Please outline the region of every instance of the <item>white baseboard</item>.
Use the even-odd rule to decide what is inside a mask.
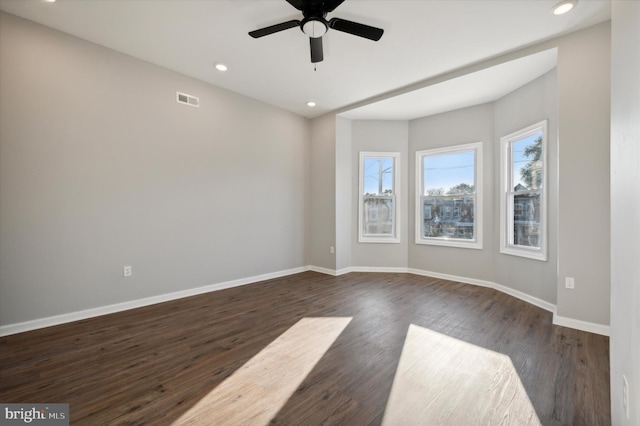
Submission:
[[[367,267],[353,266],[355,267],[350,267],[348,272],[364,272],[385,273],[408,273],[408,268],[404,267]]]
[[[411,268],[409,268],[406,272],[416,275],[424,276],[458,282],[475,285],[483,287],[487,287],[492,288],[498,284],[483,280],[459,276],[429,271]]]
[[[84,310],[18,323],[0,326],[0,337],[81,320],[108,314],[119,312],[164,302],[220,290],[272,279],[303,272],[310,270],[310,267],[300,267],[291,269],[244,278],[171,293],[155,296]]]
[[[606,336],[610,336],[610,329],[609,325],[598,324],[570,318],[566,317],[559,316],[554,313],[553,322],[554,325],[562,326],[579,330],[589,332]]]
[[[608,336],[610,331],[608,325],[597,324],[556,315],[556,306],[543,300],[527,294],[493,282],[471,278],[458,276],[411,268],[399,267],[350,267],[337,270],[309,265],[310,266],[296,268],[239,279],[171,293],[69,313],[18,323],[0,326],[0,337],[90,318],[192,296],[281,277],[307,271],[312,271],[333,276],[337,276],[353,272],[392,273],[408,273],[491,288],[527,302],[553,313],[553,324]]]
[[[339,275],[336,270],[315,266],[310,265],[309,267],[308,265],[308,270],[311,271],[321,273],[327,275],[335,276]]]
[[[335,276],[345,274],[351,272],[365,272],[408,273],[417,275],[430,277],[468,284],[491,288],[519,299],[553,313],[553,324],[589,332],[602,335],[609,336],[609,326],[558,316],[556,313],[557,309],[556,305],[525,293],[494,282],[472,278],[434,272],[411,268],[397,267],[363,267],[362,266],[345,268],[337,271],[324,268],[319,268],[309,267],[313,270]]]
[[[400,267],[349,267],[336,272],[331,275],[339,275],[350,272],[366,272],[405,273],[410,273],[415,275],[424,276],[441,279],[484,287],[492,288],[496,290],[510,295],[539,307],[555,314],[557,307],[553,304],[525,293],[496,283],[484,280],[441,273],[412,268]]]
[[[555,314],[556,310],[556,306],[551,303],[522,292],[494,282],[483,280],[446,274],[414,269],[410,269],[409,272],[418,275],[426,276],[474,285],[491,288],[506,294],[510,295],[533,305],[551,312]]]

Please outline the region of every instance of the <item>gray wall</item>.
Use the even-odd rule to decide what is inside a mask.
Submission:
[[[556,263],[557,158],[556,130],[557,114],[557,101],[556,70],[552,71],[492,103],[411,121],[410,126],[410,151],[413,156],[415,151],[474,142],[483,142],[483,246],[482,250],[410,244],[409,249],[409,264],[412,268],[494,282],[551,303],[556,303]],[[499,149],[501,137],[545,119],[548,119],[548,181],[549,239],[548,260],[544,262],[499,253],[500,200]],[[412,197],[410,211],[411,235],[413,240],[415,222],[415,199]],[[415,192],[415,178],[410,180],[410,192]],[[415,166],[413,161],[410,167],[411,176],[415,176]]]
[[[350,235],[352,255],[352,266],[401,267],[405,269],[408,265],[407,261],[408,239],[408,200],[409,196],[408,187],[408,131],[409,127],[407,121],[363,121],[359,120],[353,122],[350,171],[349,176],[352,189],[354,195],[351,200],[353,213],[350,217],[351,231]],[[360,151],[387,152],[400,152],[400,174],[401,172],[399,213],[400,223],[400,243],[358,243],[358,233],[359,155]]]
[[[493,261],[497,249],[492,239],[494,232],[493,216],[495,213],[491,207],[493,203],[493,170],[495,166],[493,144],[494,138],[494,104],[485,104],[478,106],[449,112],[411,121],[409,127],[409,193],[411,194],[409,202],[409,267],[421,270],[483,280],[493,281]],[[483,175],[483,210],[482,225],[484,237],[482,250],[415,244],[415,202],[416,184],[415,155],[416,151],[464,144],[482,141]]]
[[[548,210],[547,235],[548,239],[547,250],[547,261],[543,262],[505,254],[497,254],[494,261],[494,281],[551,303],[556,304],[557,246],[558,171],[557,118],[558,109],[557,94],[557,72],[554,70],[495,102],[495,130],[494,151],[496,164],[499,163],[499,141],[501,137],[546,119],[547,123],[547,196]],[[492,214],[495,232],[492,236],[496,254],[499,252],[500,243],[499,238],[500,214]],[[493,201],[493,212],[500,212],[500,200],[501,192],[496,191]],[[494,189],[498,189],[500,180],[499,167],[494,167]]]
[[[310,122],[304,118],[4,13],[0,17],[0,301],[0,326],[299,267],[307,265],[305,242],[309,204],[308,160],[310,152]],[[177,104],[175,100],[177,90],[200,97],[200,109]],[[123,278],[123,265],[133,266],[133,277]]]
[[[612,53],[611,132],[611,322],[610,354],[611,371],[612,425],[640,425],[640,267],[638,262],[640,255],[640,158],[640,2],[612,1]],[[628,377],[631,415],[627,419],[622,402],[622,375]]]
[[[557,312],[559,316],[577,319],[598,324],[609,324],[610,272],[610,192],[609,188],[610,114],[610,23],[608,22],[566,36],[559,42],[558,71],[558,138],[559,162],[558,248]],[[566,289],[564,281],[566,276],[575,278],[575,290]]]
[[[309,259],[309,265],[330,270],[336,270],[336,255],[340,255],[340,253],[331,254],[329,250],[336,245],[336,144],[337,140],[336,133],[336,117],[330,113],[311,120],[310,177],[311,181],[310,190],[311,198],[309,220],[310,224]],[[344,250],[344,245],[339,248]]]
[[[351,150],[352,130],[352,121],[337,116],[336,121],[336,205],[335,213],[336,221],[336,261],[335,269],[339,271],[352,265],[351,236],[351,224],[352,212],[358,209],[352,210],[352,201],[353,197],[357,197],[357,188],[354,192],[351,184],[350,186],[352,170],[352,154]]]

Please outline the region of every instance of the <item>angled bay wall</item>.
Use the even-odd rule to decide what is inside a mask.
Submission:
[[[475,267],[455,269],[450,261],[434,262],[430,255],[419,254],[430,249],[412,247],[412,209],[409,205],[409,228],[407,261],[408,269],[430,268],[432,264],[438,269],[430,272],[441,272],[464,277],[467,272],[479,282],[493,276],[493,280],[506,288],[534,297],[557,308],[556,320],[560,324],[608,334],[610,281],[609,240],[609,121],[609,87],[610,23],[606,22],[469,67],[451,73],[449,79],[507,61],[550,49],[558,48],[558,64],[556,77],[558,122],[556,131],[552,130],[557,136],[557,169],[552,159],[550,165],[556,169],[558,186],[556,212],[550,211],[550,233],[557,229],[557,243],[550,251],[550,256],[557,256],[541,266],[519,266],[524,259],[509,259],[497,260],[494,255],[478,254],[464,263]],[[485,134],[491,133],[495,144],[499,137],[496,133],[525,121],[524,116],[507,122],[487,120]],[[528,117],[541,116],[536,110],[553,101],[546,90],[540,103],[526,107]],[[446,80],[448,76],[440,76],[430,81],[426,81],[390,94],[389,97]],[[319,127],[334,126],[330,131],[335,131],[336,114],[330,114],[314,121]],[[564,288],[564,276],[576,277],[576,289],[572,291]],[[487,234],[484,247],[494,244],[493,252],[497,253],[497,240],[491,241]],[[411,200],[413,170],[409,165],[409,200]],[[496,210],[486,229],[496,228]],[[510,101],[505,99],[503,104],[497,103],[492,108],[505,109]],[[335,153],[336,139],[325,141]],[[488,200],[490,206],[498,206],[495,194]],[[497,184],[497,173],[493,167],[493,187]],[[415,135],[415,127],[410,123],[410,134]],[[409,164],[414,150],[409,148]],[[463,110],[451,114],[465,114]],[[495,156],[495,145],[490,148]]]

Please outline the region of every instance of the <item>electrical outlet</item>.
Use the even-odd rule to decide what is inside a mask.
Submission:
[[[627,419],[630,419],[629,396],[629,388],[627,379],[625,375],[623,375],[623,392],[622,397],[623,409]]]
[[[123,271],[124,277],[128,277],[132,276],[132,267],[130,266],[124,266],[124,270]]]
[[[566,277],[565,280],[565,287],[568,289],[574,289],[575,287],[575,279],[572,277]]]
[[[330,248],[330,253],[333,254],[335,253],[335,249],[332,245]]]

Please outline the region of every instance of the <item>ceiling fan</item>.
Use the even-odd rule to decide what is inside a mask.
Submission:
[[[310,39],[311,62],[315,63],[323,61],[323,55],[322,36],[327,32],[329,28],[372,40],[377,41],[382,37],[384,30],[363,24],[338,18],[333,18],[328,21],[325,19],[326,15],[334,10],[346,0],[285,0],[298,10],[302,11],[303,15],[303,20],[292,20],[253,31],[249,32],[249,35],[254,38],[258,38],[298,26]]]

